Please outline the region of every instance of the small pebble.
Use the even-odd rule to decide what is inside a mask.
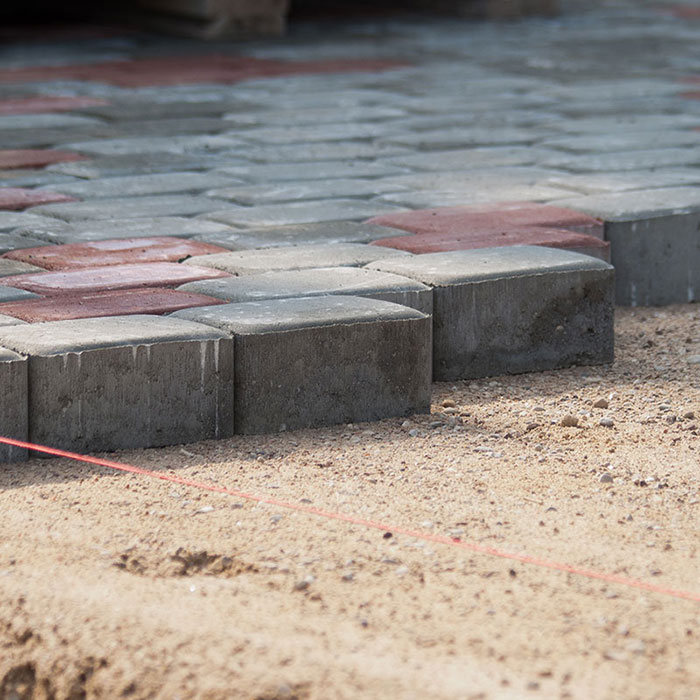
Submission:
[[[604,408],[602,409],[608,408],[609,404],[608,400],[604,399],[605,398],[601,398],[596,401],[592,405],[596,408]]]
[[[560,421],[560,425],[563,427],[577,427],[579,423],[578,418],[570,414],[566,414]]]
[[[295,583],[294,588],[295,591],[302,591],[308,589],[311,584],[315,581],[315,577],[313,575],[309,575],[298,581]]]
[[[613,427],[614,423],[613,419],[608,417],[606,417],[600,419],[599,424],[600,425],[604,427]]]
[[[454,400],[450,399],[446,399],[442,401],[441,406],[444,408],[452,408],[456,407],[456,404]]]
[[[214,507],[209,505],[206,505],[195,512],[198,514],[205,514],[214,511]]]
[[[613,482],[613,478],[611,474],[607,473],[603,473],[600,477],[599,479],[600,483],[611,483]]]

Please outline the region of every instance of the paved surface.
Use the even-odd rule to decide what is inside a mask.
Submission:
[[[444,334],[433,332],[433,351],[453,379],[609,360],[613,283],[609,268],[588,256],[609,259],[615,267],[614,298],[622,305],[656,305],[697,300],[700,288],[700,21],[696,5],[621,0],[591,4],[570,0],[560,18],[497,25],[436,18],[390,18],[300,25],[284,40],[212,45],[125,33],[9,43],[0,60],[0,249],[9,255],[3,259],[0,316],[13,339],[36,331],[12,320],[78,319],[95,314],[119,317],[118,327],[127,329],[129,314],[160,313],[201,305],[201,295],[174,299],[162,289],[194,279],[243,274],[273,275],[310,267],[296,256],[257,250],[285,246],[321,246],[315,267],[372,265],[389,251],[419,260],[402,268],[418,270],[424,253],[453,257],[458,269],[467,249],[517,245],[512,255],[490,254],[478,258],[507,284],[525,270],[544,281],[527,293],[541,296],[539,304],[524,303],[519,294],[498,294],[484,307],[478,294],[465,292],[479,306],[480,322],[506,324],[497,346],[483,345],[480,352],[499,361],[471,364],[462,358],[480,342],[469,322],[457,345],[437,346]],[[37,437],[32,424],[48,420],[22,382],[12,378],[14,403],[33,406],[25,433],[2,423],[0,433]],[[543,308],[557,309],[551,331],[569,339],[558,349],[544,339],[549,326],[537,326]],[[79,404],[93,379],[76,373],[66,405]],[[383,395],[392,372],[377,372],[367,397]],[[244,313],[223,305],[194,312],[192,318]],[[86,427],[77,420],[62,445],[81,444]],[[201,384],[215,385],[229,375],[212,363]],[[320,288],[298,271],[294,297]],[[15,342],[31,359],[5,375],[32,370],[32,343]],[[125,430],[122,442],[89,443],[94,449],[138,445]],[[365,250],[338,263],[341,242]],[[214,297],[224,283],[196,283],[194,288]],[[592,351],[575,354],[577,334],[585,332]],[[211,264],[181,265],[189,255],[212,255]],[[565,249],[539,257],[523,243]],[[367,330],[362,322],[342,342],[359,343]],[[406,274],[406,283],[425,282],[431,291],[445,284]],[[384,333],[380,314],[374,332],[401,344],[400,334]],[[205,250],[165,238],[190,239],[213,246]],[[154,287],[154,298],[124,290]],[[277,416],[259,425],[296,423]],[[543,366],[520,359],[547,355]],[[75,349],[56,349],[66,363]],[[382,409],[410,412],[422,403],[406,406]],[[39,332],[49,337],[55,332],[50,321]],[[342,270],[331,293],[342,293]],[[246,304],[259,284],[247,283]],[[134,347],[133,334],[126,333],[123,347]],[[303,327],[304,314],[297,309],[293,321]],[[581,269],[598,270],[582,282]],[[402,265],[385,264],[379,268],[396,272]],[[26,289],[46,298],[29,300]],[[460,289],[469,275],[459,272]]]

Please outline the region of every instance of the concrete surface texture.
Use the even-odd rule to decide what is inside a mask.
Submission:
[[[696,95],[698,26],[671,6],[630,2],[587,4],[571,0],[559,16],[501,25],[428,16],[392,16],[293,25],[288,38],[207,45],[128,32],[70,40],[10,43],[0,62],[0,231],[3,316],[28,322],[4,327],[13,341],[0,346],[29,358],[30,373],[62,363],[30,340],[36,325],[47,337],[81,328],[93,318],[120,319],[119,328],[161,323],[161,315],[188,308],[201,325],[202,305],[256,309],[241,302],[309,296],[335,310],[341,294],[397,303],[405,314],[432,314],[433,380],[454,380],[612,361],[613,304],[666,304],[696,300],[700,266],[699,221],[700,103]],[[96,450],[135,445],[130,429],[98,439],[74,427],[34,427],[43,420],[31,409],[27,434]],[[255,404],[261,415],[245,425],[316,425],[317,417],[299,402],[274,409],[271,395]],[[363,355],[353,332],[326,330],[324,357],[352,355],[380,363],[379,356]],[[107,361],[98,358],[81,380],[66,350],[67,383],[113,382]],[[357,414],[348,384],[337,412],[322,410],[330,421]],[[138,444],[177,442],[200,433],[172,428]],[[275,390],[290,396],[300,389],[301,375],[290,371]],[[364,391],[369,416],[382,417],[382,406],[381,392]],[[416,357],[423,357],[425,336],[408,335]],[[12,401],[37,407],[36,398],[19,393]],[[233,377],[237,392],[246,395],[245,378]],[[78,333],[75,352],[89,354]]]

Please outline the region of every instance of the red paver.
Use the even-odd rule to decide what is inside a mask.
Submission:
[[[585,214],[563,208],[529,202],[506,202],[492,204],[430,209],[381,215],[370,219],[368,223],[407,231],[415,235],[386,238],[374,241],[373,245],[395,248],[419,254],[445,251],[517,245],[536,245],[561,248],[594,256],[609,261],[609,243],[604,241],[604,223]]]
[[[69,111],[94,106],[103,106],[110,103],[106,100],[101,98],[60,96],[40,96],[36,97],[8,99],[0,100],[0,115],[7,115]]]
[[[386,60],[348,60],[289,62],[241,56],[211,55],[205,56],[164,57],[106,62],[97,64],[28,67],[0,70],[0,83],[55,80],[65,79],[95,81],[126,87],[160,86],[193,83],[234,83],[249,79],[298,74],[359,71],[375,72],[403,66],[407,64]]]
[[[584,214],[563,208],[529,202],[505,202],[492,204],[428,209],[382,215],[370,219],[367,223],[401,229],[418,234],[436,233],[445,234],[460,234],[511,231],[536,227],[559,228],[595,236],[602,239],[604,234],[603,224],[598,220]]]
[[[376,241],[374,244],[420,254],[492,247],[500,247],[518,245],[532,245],[559,248],[593,256],[610,262],[610,248],[609,243],[593,236],[560,229],[534,228],[497,232],[493,231],[485,232],[474,231],[463,234],[454,234],[432,233],[417,235],[402,236]]]
[[[172,287],[192,281],[225,277],[230,277],[229,273],[203,267],[165,262],[157,262],[84,268],[76,270],[17,275],[3,278],[3,285],[28,290],[44,296],[71,294],[88,294],[93,292],[139,288]]]
[[[97,292],[83,295],[65,295],[0,304],[0,314],[20,319],[31,323],[37,322],[134,314],[164,314],[187,308],[224,304],[223,300],[199,294],[161,288],[133,289],[122,291]]]
[[[88,159],[86,157],[74,152],[44,149],[25,149],[21,150],[0,150],[0,169],[41,168],[54,163],[78,161]]]
[[[0,210],[22,210],[34,206],[52,203],[78,201],[73,197],[55,192],[22,188],[18,188],[0,187]]]
[[[105,240],[71,244],[45,246],[11,251],[1,257],[33,264],[48,270],[67,270],[91,267],[154,262],[178,262],[192,256],[229,252],[229,250],[215,245],[173,237],[153,237]]]
[[[700,6],[696,5],[675,5],[673,6],[661,8],[666,13],[682,19],[700,19]]]

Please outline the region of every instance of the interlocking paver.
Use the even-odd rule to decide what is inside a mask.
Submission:
[[[196,255],[184,262],[189,265],[210,267],[228,272],[236,276],[253,275],[276,270],[297,270],[324,267],[358,267],[383,258],[410,255],[403,251],[357,243],[338,243],[331,246],[327,244],[316,244],[280,247],[236,252]]]
[[[315,180],[322,180],[334,178],[367,178],[388,176],[407,172],[409,168],[396,164],[392,164],[385,160],[379,162],[359,160],[321,160],[305,162],[253,164],[243,164],[221,167],[220,172],[245,179],[255,183]]]
[[[369,60],[305,61],[285,62],[241,56],[215,55],[195,56],[182,56],[147,58],[106,62],[102,63],[31,67],[0,70],[0,83],[10,83],[60,79],[92,80],[127,87],[175,85],[189,83],[234,83],[250,78],[311,73],[383,70],[402,66],[395,61]]]
[[[61,185],[61,192],[82,199],[107,198],[118,198],[128,196],[139,196],[172,193],[197,193],[213,188],[235,185],[239,180],[222,174],[191,172],[170,172],[164,173],[114,177],[110,177]]]
[[[328,222],[235,230],[228,227],[220,232],[198,234],[193,238],[234,250],[262,249],[264,248],[318,244],[334,245],[342,243],[367,243],[394,236],[395,230],[364,223],[345,221],[332,221]]]
[[[0,395],[4,398],[0,402],[0,435],[18,440],[27,441],[28,435],[28,359],[3,347],[0,342]],[[27,450],[3,444],[0,448],[0,464],[6,462],[23,461],[27,459]]]
[[[388,158],[383,162],[404,168],[414,168],[419,170],[436,171],[448,170],[452,171],[507,166],[519,166],[544,162],[556,151],[532,147],[518,146],[495,146],[488,148],[473,148],[426,152]]]
[[[62,162],[70,162],[84,160],[87,158],[75,152],[43,149],[23,150],[0,150],[0,171],[4,169],[39,168],[52,164]]]
[[[496,204],[475,205],[460,207],[451,207],[392,213],[375,217],[367,223],[404,230],[416,234],[431,234],[459,236],[472,234],[479,235],[486,233],[499,234],[504,231],[513,231],[536,227],[552,229],[558,228],[603,238],[603,226],[599,220],[579,211],[557,205],[546,205],[528,202],[501,202]]]
[[[127,238],[29,248],[6,253],[0,261],[0,274],[2,274],[2,265],[12,261],[19,261],[37,266],[46,270],[63,270],[110,265],[158,262],[179,262],[194,256],[205,256],[228,252],[224,248],[207,243],[172,237],[153,237],[149,238]]]
[[[120,218],[89,221],[75,221],[70,223],[57,219],[35,216],[36,221],[19,227],[14,233],[20,234],[18,242],[30,242],[20,247],[38,247],[44,242],[51,243],[73,243],[122,238],[175,236],[189,238],[197,235],[206,236],[227,236],[232,232],[231,227],[216,222],[172,216],[133,218]]]
[[[178,288],[183,291],[199,293],[231,302],[242,302],[299,297],[310,297],[334,295],[352,295],[382,300],[404,305],[428,314],[432,313],[432,297],[430,288],[404,276],[362,268],[344,267],[327,267],[296,270],[279,270],[240,277],[231,277],[219,280],[204,280],[188,283]]]
[[[433,287],[434,323],[433,377],[440,382],[498,374],[545,370],[576,364],[595,364],[611,362],[613,358],[613,267],[592,257],[555,249],[523,246],[438,253],[372,263],[371,268],[410,277]]]
[[[80,268],[75,270],[18,275],[3,278],[3,284],[44,295],[87,293],[101,291],[150,287],[172,287],[191,281],[227,277],[228,273],[208,268],[164,262],[156,262],[84,268]]]
[[[86,154],[105,155],[135,155],[147,153],[163,153],[182,154],[187,152],[232,149],[242,142],[238,139],[230,136],[214,135],[203,135],[186,136],[180,136],[141,137],[101,139],[75,142],[64,144],[66,148]]]
[[[217,153],[155,153],[112,155],[104,156],[98,155],[91,157],[88,161],[58,164],[49,166],[46,171],[86,179],[110,178],[124,176],[135,176],[148,174],[193,171],[206,171],[213,168],[231,167],[237,165],[249,165],[249,161],[233,156],[227,151]]]
[[[263,433],[341,423],[375,420],[391,416],[430,412],[430,317],[400,305],[363,298],[333,296],[235,304],[177,312],[175,316],[210,325],[232,334],[235,343],[234,358],[235,370],[234,409],[236,433]]]
[[[0,99],[0,115],[24,114],[69,111],[90,107],[95,107],[108,104],[107,100],[98,98],[73,96],[54,96],[45,95],[37,97],[31,97],[8,99]]]
[[[0,346],[29,357],[29,439],[33,442],[81,452],[156,446],[230,436],[233,428],[233,371],[232,342],[226,334],[213,328],[179,319],[137,315],[133,316],[86,319],[0,327]]]
[[[491,231],[473,230],[462,233],[434,233],[411,236],[401,236],[383,239],[376,244],[420,254],[518,245],[541,246],[562,249],[596,257],[610,263],[610,244],[594,236],[573,232],[559,228],[532,227],[509,230]]]
[[[96,292],[91,294],[71,295],[24,300],[0,304],[0,315],[30,323],[50,321],[127,315],[132,314],[150,314],[161,315],[187,308],[216,305],[224,302],[216,298],[199,294],[167,289],[130,289],[122,291]]]
[[[52,216],[68,222],[74,221],[125,218],[141,218],[165,216],[182,216],[213,212],[221,207],[221,202],[202,196],[182,194],[178,195],[160,195],[129,197],[107,197],[99,199],[75,202],[75,198],[63,195],[58,198],[52,193],[44,190],[36,190],[32,196],[36,198],[36,204],[40,203],[42,195],[47,195],[46,201],[60,203],[35,206],[33,212],[41,215]],[[0,207],[2,204],[2,190],[0,190]]]
[[[328,198],[368,197],[404,189],[399,185],[373,180],[359,178],[349,179],[340,179],[314,180],[299,182],[290,182],[237,186],[207,191],[206,195],[219,199],[231,200],[235,203],[248,206],[304,200],[318,200]],[[70,191],[65,186],[63,191]]]
[[[260,227],[342,220],[362,220],[383,212],[400,210],[402,207],[386,203],[348,199],[326,199],[312,201],[265,205],[254,207],[231,207],[219,211],[215,210],[204,215],[206,219],[220,222],[236,227]],[[210,208],[217,209],[216,199],[209,200]]]
[[[54,203],[64,203],[74,202],[75,198],[57,192],[49,191],[43,191],[20,188],[0,187],[0,210],[18,211],[41,204]]]

